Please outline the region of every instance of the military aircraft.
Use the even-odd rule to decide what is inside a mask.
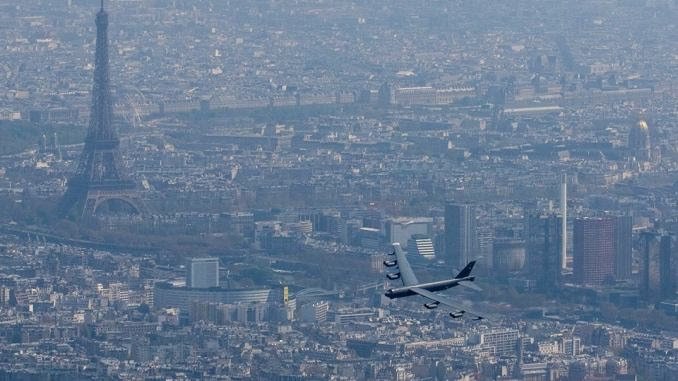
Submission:
[[[480,291],[479,287],[472,283],[476,278],[470,275],[476,261],[472,261],[452,279],[438,281],[425,283],[420,283],[417,279],[399,243],[392,243],[393,251],[390,255],[395,257],[395,259],[388,259],[383,262],[385,266],[397,269],[397,272],[386,273],[386,277],[390,280],[402,279],[403,287],[388,289],[384,295],[391,299],[419,295],[429,300],[424,306],[428,309],[433,309],[442,304],[455,310],[449,314],[454,318],[459,318],[468,316],[478,321],[485,318],[465,308],[457,307],[452,300],[442,295],[437,294],[434,292],[445,290],[457,286],[462,286]]]

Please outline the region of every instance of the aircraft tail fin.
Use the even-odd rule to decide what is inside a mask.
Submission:
[[[475,260],[470,262],[456,275],[456,278],[464,278],[469,276],[476,262]]]

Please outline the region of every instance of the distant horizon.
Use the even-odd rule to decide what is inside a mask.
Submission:
[[[42,0],[0,3],[0,162],[0,379],[71,378],[75,380],[197,379],[282,380],[489,380],[493,379],[568,380],[673,380],[678,369],[678,153],[676,60],[678,4],[675,0],[632,1],[390,2],[147,0],[128,1]]]

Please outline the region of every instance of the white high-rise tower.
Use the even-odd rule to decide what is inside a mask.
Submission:
[[[560,198],[561,220],[561,265],[562,269],[565,269],[567,265],[567,176],[565,173],[562,178],[560,190]]]

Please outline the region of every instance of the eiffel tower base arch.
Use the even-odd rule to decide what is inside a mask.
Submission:
[[[141,215],[145,212],[143,203],[139,198],[135,191],[89,191],[83,207],[81,218],[84,219],[90,218],[96,216],[101,206],[111,201],[119,201],[127,205],[137,214]]]

